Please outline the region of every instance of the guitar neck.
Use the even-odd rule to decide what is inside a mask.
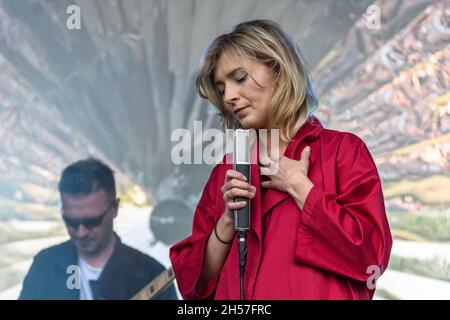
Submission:
[[[168,268],[161,273],[154,279],[129,300],[151,300],[155,298],[158,294],[170,285],[175,278],[172,267]]]

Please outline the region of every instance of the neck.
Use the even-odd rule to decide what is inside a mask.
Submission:
[[[116,241],[116,236],[115,238],[114,233],[112,233],[109,238],[105,246],[101,250],[90,255],[88,254],[79,253],[80,257],[84,260],[91,266],[95,268],[103,268],[106,264],[113,253]]]
[[[272,147],[272,142],[271,129],[268,129],[267,132],[267,141],[262,142],[266,144],[267,144],[267,151],[269,155],[272,155],[272,151],[271,153]],[[279,152],[278,154],[280,158],[284,153],[287,147],[288,143],[280,139],[282,138],[280,136],[278,140],[278,145]]]

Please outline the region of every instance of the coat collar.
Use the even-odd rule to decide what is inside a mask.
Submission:
[[[91,285],[95,299],[126,299],[127,290],[131,280],[135,276],[131,271],[137,263],[135,257],[129,254],[118,235],[114,232],[115,241],[113,253],[104,267],[100,277],[94,284],[94,288],[91,283]],[[70,240],[60,246],[55,256],[57,262],[65,271],[69,265],[78,265],[79,256],[76,248],[72,241]],[[79,299],[80,290],[69,290],[66,293],[68,299]],[[121,273],[117,271],[121,269]]]
[[[311,116],[300,128],[292,140],[287,147],[284,155],[290,158],[294,159],[299,160],[301,155],[299,148],[303,143],[308,143],[313,141],[318,138],[322,131],[323,131],[323,127],[319,119],[315,116]]]
[[[100,277],[97,282],[97,292],[96,299],[103,300],[123,300],[127,299],[129,288],[133,280],[136,276],[133,271],[138,263],[136,256],[131,254],[125,245],[123,245],[120,238],[115,234],[116,240],[113,253],[104,267]]]

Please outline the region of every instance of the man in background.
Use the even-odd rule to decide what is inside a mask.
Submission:
[[[164,270],[163,266],[152,258],[123,244],[118,236],[113,232],[113,222],[118,213],[119,201],[116,196],[115,182],[112,170],[99,160],[89,158],[72,164],[64,169],[58,187],[60,194],[62,206],[62,216],[71,239],[68,241],[41,251],[34,259],[33,263],[24,281],[23,286],[19,299],[79,299],[83,300],[112,299],[126,300],[132,297]],[[173,284],[156,296],[161,300],[177,299]]]

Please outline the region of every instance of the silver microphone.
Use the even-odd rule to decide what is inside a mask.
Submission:
[[[247,178],[247,182],[251,184],[250,177],[251,179],[250,164],[250,130],[237,129],[234,133],[234,145],[233,170],[234,170],[242,174]],[[240,209],[234,210],[235,231],[248,231],[250,228],[250,202],[248,198],[236,197],[235,201],[238,202],[244,201],[247,203],[246,206]]]

